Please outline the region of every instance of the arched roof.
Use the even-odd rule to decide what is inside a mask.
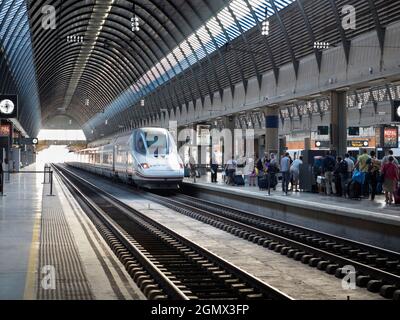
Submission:
[[[373,29],[377,30],[381,46],[384,38],[384,26],[398,17],[400,2],[395,0],[352,0],[345,3],[356,6],[359,27],[355,30],[344,30],[341,26],[340,10],[344,3],[340,0],[91,0],[30,0],[0,0],[0,68],[6,76],[0,82],[2,91],[17,91],[24,100],[21,120],[34,132],[39,127],[41,118],[46,120],[58,114],[67,114],[78,122],[88,134],[91,130],[100,128],[105,133],[110,133],[121,125],[126,126],[141,117],[159,113],[160,108],[173,109],[213,94],[241,82],[246,86],[246,81],[255,75],[261,80],[261,74],[272,69],[277,80],[279,76],[279,67],[290,62],[297,73],[299,58],[312,53],[320,66],[321,52],[313,48],[313,42],[320,41],[342,44],[348,58],[349,39],[360,33]],[[55,6],[56,14],[56,28],[45,30],[42,25],[43,14],[42,10],[45,5]],[[261,35],[262,24],[267,18],[270,22],[270,35],[266,37]],[[139,18],[140,31],[132,31],[131,19],[134,15]],[[66,40],[74,36],[83,36],[83,42],[70,42]],[[146,97],[146,106],[140,106],[140,100]],[[108,127],[103,123],[108,119]]]

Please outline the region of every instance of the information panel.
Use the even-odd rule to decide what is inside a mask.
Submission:
[[[384,127],[383,133],[384,139],[384,148],[398,148],[398,128],[396,125],[395,127],[391,126],[389,127]]]

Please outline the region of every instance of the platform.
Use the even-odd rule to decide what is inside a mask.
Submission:
[[[334,300],[344,300],[348,299],[355,300],[380,300],[384,298],[361,288],[354,290],[343,290],[340,279],[294,260],[281,255],[281,254],[254,244],[224,231],[186,216],[146,199],[130,190],[131,187],[118,183],[111,183],[108,179],[68,167],[86,180],[103,189],[128,205],[163,224],[163,225],[195,242],[257,277],[281,290],[295,299],[308,299],[317,300],[321,299]]]
[[[205,199],[236,207],[256,213],[261,214],[284,221],[315,229],[329,233],[393,250],[400,251],[400,207],[385,204],[383,195],[377,195],[374,201],[367,199],[355,200],[304,192],[291,192],[287,195],[282,194],[280,182],[276,191],[271,190],[271,195],[267,195],[267,191],[260,191],[258,187],[251,186],[232,186],[224,184],[219,173],[217,183],[211,183],[209,175],[197,178],[195,184],[192,178],[184,178],[184,187],[190,194],[194,194]]]
[[[6,300],[37,299],[41,300],[122,299],[145,299],[140,291],[94,227],[68,191],[60,185],[60,181],[54,178],[53,196],[49,195],[50,189],[49,184],[43,184],[43,173],[26,173],[26,171],[35,171],[37,167],[33,165],[23,169],[21,173],[10,174],[10,181],[5,183],[4,192],[5,196],[0,198],[0,300]]]

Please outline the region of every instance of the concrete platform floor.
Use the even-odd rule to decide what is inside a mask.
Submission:
[[[49,184],[43,184],[43,174],[27,173],[17,173],[10,176],[10,181],[5,184],[4,191],[5,196],[0,198],[0,300],[43,299],[73,299],[80,296],[75,293],[81,288],[86,286],[89,296],[93,299],[144,299],[144,297],[113,253],[68,191],[58,180],[54,179],[53,197],[49,196]],[[42,272],[43,263],[55,266],[56,288],[45,289],[42,285],[44,277],[50,273]],[[70,270],[78,268],[82,269],[79,279],[75,279],[76,275]],[[36,166],[32,165],[23,169],[23,171],[36,171]],[[41,252],[43,248],[41,240],[46,241],[43,246],[50,251]],[[71,269],[70,261],[75,261],[75,267]],[[46,228],[50,233],[42,234]],[[41,166],[38,170],[43,170]]]
[[[90,181],[136,209],[155,219],[176,232],[190,239],[259,278],[274,286],[296,299],[336,300],[337,299],[361,299],[382,300],[381,296],[369,292],[365,289],[347,290],[342,289],[341,280],[318,270],[305,265],[298,261],[290,259],[275,252],[234,236],[228,233],[178,213],[169,209],[136,196],[116,183],[112,183],[108,180],[79,170],[79,175]]]
[[[377,195],[374,201],[367,199],[362,199],[361,201],[343,198],[332,195],[330,196],[306,192],[289,192],[287,196],[282,193],[281,182],[278,183],[276,190],[277,191],[271,190],[271,195],[267,197],[267,190],[260,191],[258,187],[244,185],[246,186],[231,186],[223,183],[222,178],[219,172],[217,183],[211,183],[211,176],[208,174],[196,179],[196,184],[208,187],[222,188],[222,189],[240,193],[246,195],[254,195],[261,196],[265,198],[277,200],[283,202],[302,204],[307,204],[318,207],[331,209],[334,211],[365,213],[380,220],[382,219],[387,220],[400,225],[400,206],[394,205],[389,205],[385,203],[385,199],[383,195]],[[193,178],[185,178],[184,183],[194,183]]]
[[[27,271],[32,267],[30,258],[32,247],[37,250],[37,245],[36,240],[38,236],[38,229],[40,225],[40,220],[42,208],[43,188],[42,182],[44,176],[37,174],[21,174],[10,175],[10,182],[6,181],[4,187],[4,196],[0,198],[0,299],[24,299],[25,287],[27,280]],[[30,166],[25,170],[35,170],[35,166]]]

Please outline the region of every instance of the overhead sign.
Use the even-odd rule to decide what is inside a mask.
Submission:
[[[398,127],[396,126],[385,126],[383,130],[384,144],[383,148],[398,148]]]
[[[347,141],[347,143],[348,147],[358,147],[356,148],[368,147],[369,145],[369,141],[367,140],[351,140]]]
[[[348,135],[351,136],[359,136],[360,134],[360,127],[349,127],[348,130]]]
[[[0,95],[0,118],[2,119],[17,118],[18,114],[18,100],[17,95]]]
[[[328,135],[329,133],[329,126],[319,126],[318,125],[317,130],[318,135]]]
[[[315,147],[320,148],[329,148],[330,146],[330,141],[322,141],[319,140],[315,141]]]

